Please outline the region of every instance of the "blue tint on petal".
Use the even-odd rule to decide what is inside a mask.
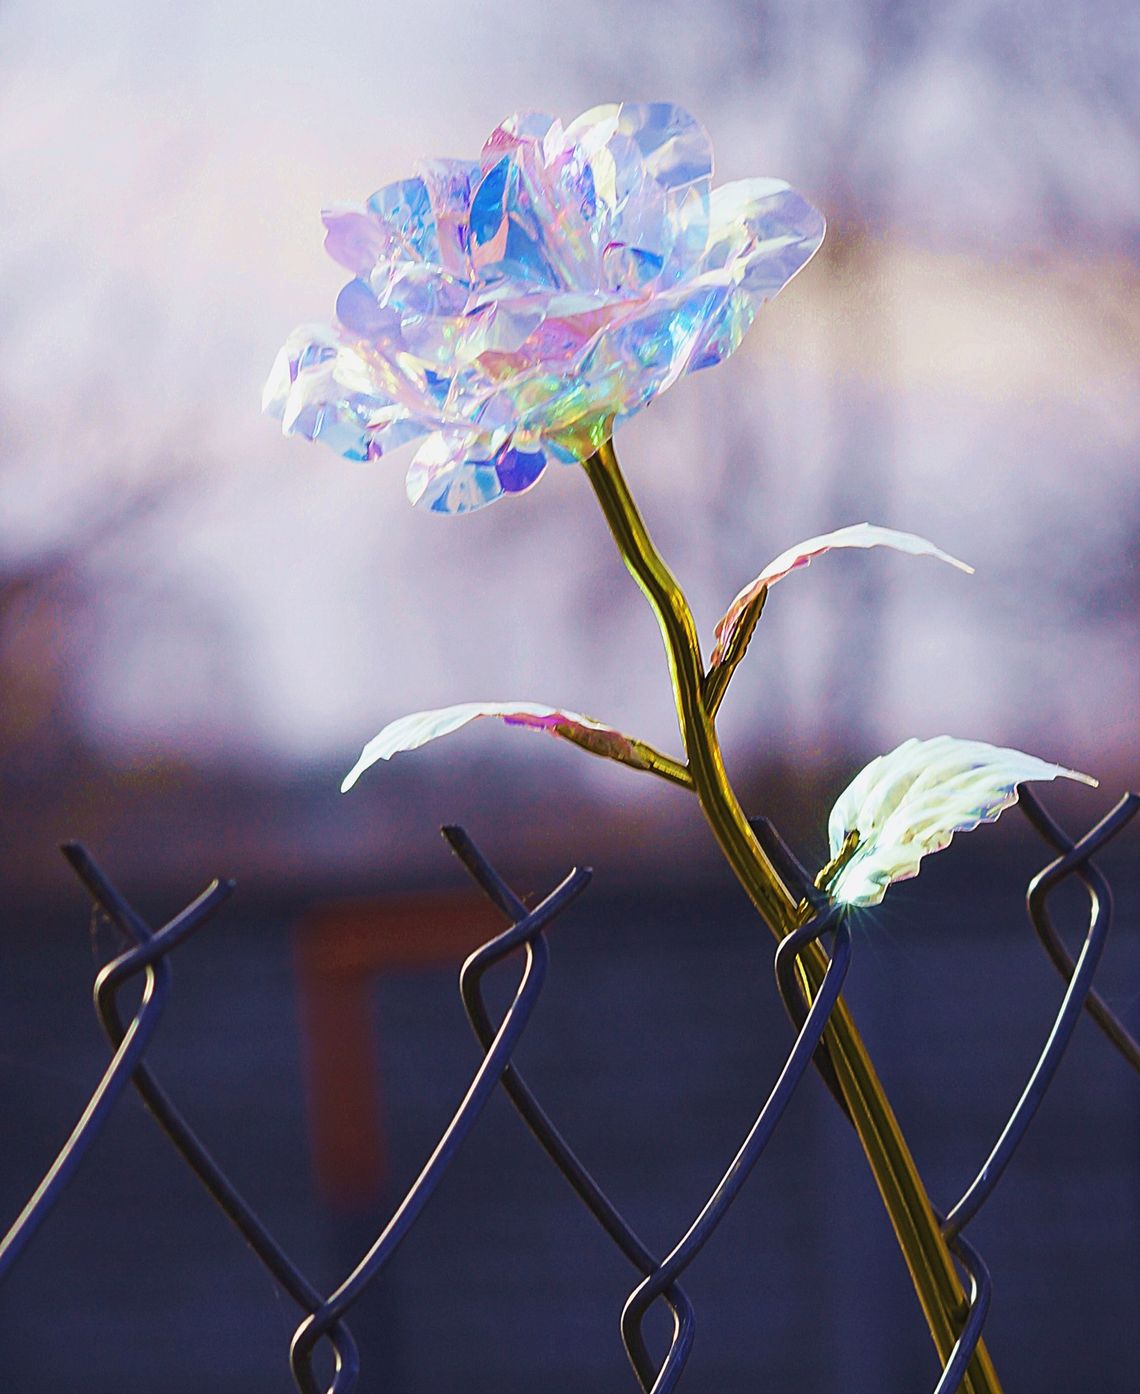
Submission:
[[[317,342],[313,342],[306,345],[292,366],[291,377],[294,381],[299,373],[336,358],[337,352],[335,345]]]
[[[472,199],[470,219],[472,260],[480,277],[497,276],[513,277],[525,283],[548,287],[560,287],[561,281],[553,267],[545,246],[545,238],[550,231],[536,213],[515,160],[506,155],[483,177]]]
[[[292,432],[313,441],[320,441],[345,458],[362,461],[368,458],[368,435],[353,402],[341,402],[333,404],[305,406],[297,415],[291,426]]]
[[[424,261],[438,261],[438,249],[435,222],[426,183],[418,177],[387,184],[368,199],[367,207],[374,216],[399,239],[408,250]]]
[[[619,242],[613,242],[603,251],[602,264],[607,287],[612,291],[638,292],[660,274],[664,263],[663,257],[636,247],[631,247]]]
[[[465,280],[468,272],[469,211],[474,188],[482,173],[480,165],[474,162],[454,159],[439,159],[418,162],[417,169],[426,187],[434,219],[438,248],[438,262],[444,271]]]
[[[412,319],[428,321],[466,314],[469,296],[468,287],[463,283],[433,267],[413,263],[392,275],[380,293],[381,303],[398,311],[402,320]]]
[[[502,158],[488,172],[480,183],[472,200],[470,215],[470,225],[472,240],[475,247],[482,247],[496,236],[502,223],[504,215],[504,198],[508,173],[511,167],[509,158]]]
[[[672,103],[622,103],[617,128],[636,143],[649,174],[667,189],[710,179],[712,171],[711,145],[706,129],[686,111]]]
[[[543,451],[527,452],[509,447],[501,451],[495,462],[495,468],[504,493],[513,494],[523,492],[535,483],[545,468],[546,462]]]
[[[439,407],[442,407],[450,391],[451,385],[451,379],[430,369],[425,369],[423,375],[426,391]]]
[[[474,511],[501,497],[503,492],[496,470],[490,461],[478,462],[468,462],[456,471],[435,496],[429,506],[429,511],[450,515],[455,515]]]
[[[438,512],[464,512],[531,487],[548,461],[577,459],[684,375],[722,361],[735,351],[761,305],[809,260],[824,234],[821,215],[781,180],[756,178],[711,190],[711,152],[704,128],[681,108],[664,102],[597,106],[565,127],[553,118],[526,113],[508,119],[490,135],[479,161],[433,160],[417,164],[413,177],[380,188],[364,207],[343,203],[325,211],[328,250],[358,277],[341,290],[332,327],[302,325],[290,335],[274,363],[262,402],[287,434],[309,435],[355,457],[381,455],[405,440],[426,436],[407,473],[410,501]]]

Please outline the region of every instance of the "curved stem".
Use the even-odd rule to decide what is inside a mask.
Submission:
[[[663,634],[689,768],[702,810],[728,863],[777,938],[782,939],[796,927],[802,912],[751,829],[727,777],[715,727],[701,692],[705,679],[696,629],[688,602],[653,543],[622,476],[611,441],[606,443],[583,464],[624,562],[654,610]],[[899,1126],[842,997],[834,1008],[824,1039],[852,1119],[891,1220],[941,1361],[945,1364],[953,1350],[968,1305],[947,1246]],[[983,1344],[979,1344],[960,1388],[967,1394],[1000,1394],[1001,1386]],[[827,957],[817,943],[801,956],[801,974],[810,1000],[817,994],[827,967]]]

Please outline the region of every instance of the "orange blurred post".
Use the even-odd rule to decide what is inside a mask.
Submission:
[[[375,978],[389,970],[461,963],[471,951],[507,926],[488,901],[474,892],[447,892],[330,902],[312,909],[297,927],[295,954],[304,1055],[305,1082],[312,1151],[318,1183],[327,1200],[339,1208],[358,1210],[375,1203],[383,1189],[386,1170],[382,1100],[382,1070],[373,1004]]]

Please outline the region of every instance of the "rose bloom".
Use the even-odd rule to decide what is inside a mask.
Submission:
[[[712,156],[707,132],[693,117],[675,105],[624,103],[595,107],[566,126],[546,115],[514,115],[493,131],[478,160],[422,161],[413,177],[382,188],[362,206],[337,206],[324,212],[327,251],[354,275],[338,296],[334,326],[302,325],[287,338],[265,388],[264,409],[281,420],[284,432],[323,441],[348,457],[365,461],[425,435],[406,477],[411,501],[447,514],[468,511],[533,485],[551,458],[570,463],[589,456],[623,418],[637,412],[684,374],[721,362],[737,347],[763,301],[777,293],[817,250],[825,231],[822,216],[785,182],[758,177],[711,188]]]

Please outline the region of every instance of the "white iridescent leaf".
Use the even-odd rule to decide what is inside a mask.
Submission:
[[[610,727],[581,714],[530,702],[509,701],[505,702],[474,702],[415,713],[395,720],[380,731],[364,748],[356,764],[343,781],[341,790],[346,793],[370,766],[404,751],[412,750],[481,718],[495,717],[507,724],[546,732],[572,741],[593,753],[644,768],[649,768],[641,753],[641,743]]]
[[[743,612],[770,587],[796,569],[808,565],[813,558],[833,549],[886,547],[915,556],[931,556],[970,574],[974,569],[918,535],[864,522],[811,538],[784,551],[764,568],[758,576],[739,592],[716,627],[714,648],[709,665],[715,667],[723,660]]]
[[[853,905],[879,904],[891,883],[916,876],[922,857],[947,847],[955,833],[992,822],[1017,801],[1017,786],[1024,782],[1070,778],[1096,787],[1096,780],[1087,775],[1012,749],[993,746],[983,742],[940,736],[925,741],[913,738],[869,763],[844,790],[831,811],[828,830],[831,856],[837,859],[854,834],[858,841],[826,888],[836,900]]]

